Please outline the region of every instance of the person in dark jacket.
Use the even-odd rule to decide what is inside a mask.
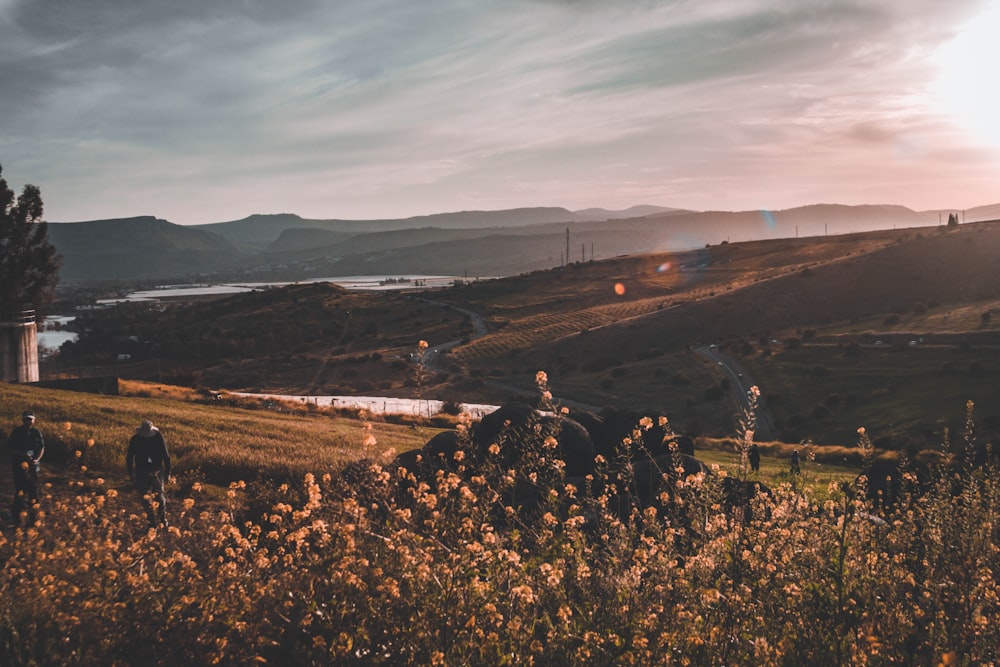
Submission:
[[[35,416],[31,410],[26,410],[22,415],[22,424],[12,430],[7,442],[7,446],[10,453],[12,472],[15,489],[15,494],[11,509],[14,522],[20,523],[21,513],[37,504],[37,483],[40,463],[45,451],[44,439],[39,429],[34,426]]]
[[[798,450],[797,449],[792,452],[791,458],[790,471],[792,475],[799,475],[801,471],[800,470],[800,459]]]
[[[750,467],[755,472],[759,472],[761,459],[760,451],[757,444],[753,443],[749,449],[748,456]]]
[[[169,478],[171,467],[170,457],[162,433],[148,420],[144,420],[130,440],[126,461],[128,472],[136,489],[142,496],[151,527],[160,526],[167,527],[165,508],[166,501],[164,487]]]

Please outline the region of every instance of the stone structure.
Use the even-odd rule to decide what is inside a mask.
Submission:
[[[37,382],[39,378],[39,365],[37,341],[37,329],[34,310],[26,310],[15,313],[0,316],[0,381],[14,383],[24,383]]]

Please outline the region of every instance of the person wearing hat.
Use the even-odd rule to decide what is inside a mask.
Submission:
[[[170,475],[171,461],[162,433],[148,420],[144,420],[130,439],[126,460],[127,469],[135,487],[142,495],[151,527],[167,525],[165,510],[166,501],[164,487]]]
[[[37,504],[37,483],[40,464],[45,448],[43,436],[35,426],[35,416],[32,410],[27,410],[22,413],[22,424],[13,429],[7,441],[7,446],[11,456],[12,473],[15,487],[15,494],[11,509],[14,522],[20,523],[21,513]]]

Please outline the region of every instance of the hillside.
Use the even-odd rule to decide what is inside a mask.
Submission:
[[[558,207],[439,214],[394,220],[307,220],[293,214],[257,215],[230,222],[184,227],[150,217],[121,220],[50,224],[50,238],[64,258],[63,282],[77,284],[107,281],[132,282],[174,282],[291,281],[326,276],[420,274],[474,276],[504,276],[556,267],[565,263],[653,252],[677,252],[725,242],[835,235],[862,231],[939,225],[939,212],[918,213],[900,206],[858,206],[818,205],[780,211],[696,212],[642,206],[620,212],[594,208],[575,213]]]
[[[63,258],[60,280],[66,283],[73,283],[131,278],[137,280],[161,279],[173,276],[190,275],[209,270],[218,270],[239,264],[240,254],[234,245],[212,233],[178,225],[150,216],[133,218],[64,224],[53,223],[48,226],[49,239]]]
[[[750,370],[766,391],[779,437],[849,444],[855,429],[889,400],[897,411],[908,400],[926,415],[885,428],[887,434],[915,431],[926,440],[940,437],[939,418],[953,423],[969,398],[984,406],[993,404],[992,381],[1000,370],[989,356],[926,357],[928,383],[941,368],[975,369],[978,375],[949,391],[944,411],[932,410],[923,396],[934,391],[921,379],[900,383],[861,377],[857,388],[844,390],[838,369],[852,367],[844,352],[885,342],[884,351],[903,349],[907,353],[883,361],[893,368],[922,352],[908,347],[910,339],[943,340],[955,352],[964,344],[995,345],[999,319],[984,316],[1000,303],[1000,224],[980,223],[949,229],[904,229],[821,237],[718,244],[678,253],[646,254],[582,263],[431,292],[423,302],[397,294],[349,294],[327,285],[299,285],[191,305],[131,305],[87,316],[88,333],[64,351],[59,363],[68,370],[82,366],[107,366],[117,353],[131,354],[131,363],[117,369],[130,377],[166,377],[195,386],[290,393],[416,395],[472,402],[497,402],[533,393],[534,372],[545,369],[560,399],[593,406],[636,405],[668,413],[680,430],[711,435],[731,434],[738,408],[729,401],[725,375],[692,350],[699,345],[718,344]],[[418,383],[411,357],[420,338],[436,346],[463,341],[435,358]],[[811,352],[812,364],[789,376],[797,349]],[[467,241],[442,254],[442,261],[461,261],[463,248],[474,248],[477,241]],[[488,333],[476,336],[470,313],[482,318]],[[489,239],[501,256],[505,239]],[[987,413],[985,426],[1000,422]]]

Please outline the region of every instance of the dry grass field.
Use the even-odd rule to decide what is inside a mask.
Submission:
[[[102,396],[0,383],[0,404],[7,406],[4,436],[18,423],[17,418],[24,409],[33,409],[47,444],[45,471],[59,475],[70,467],[81,465],[121,486],[125,481],[125,458],[128,442],[142,420],[149,419],[162,430],[173,460],[175,476],[187,486],[198,483],[224,488],[233,481],[299,481],[306,472],[321,474],[339,469],[347,462],[367,457],[385,461],[397,453],[419,446],[441,429],[386,423],[379,418],[349,419],[292,405],[264,409],[261,403],[246,401],[244,408],[204,403],[204,396],[158,385],[124,383],[122,396]],[[5,471],[0,482],[4,498],[9,498],[10,475]]]
[[[103,397],[3,384],[0,391],[3,406],[34,406],[53,450],[46,462],[40,504],[30,525],[0,531],[0,663],[14,665],[108,664],[479,665],[815,664],[819,665],[996,664],[1000,642],[996,619],[1000,589],[1000,490],[992,463],[977,471],[959,457],[957,476],[940,469],[920,494],[904,496],[891,508],[867,501],[855,469],[817,462],[804,450],[802,476],[787,474],[786,444],[765,442],[762,470],[745,478],[765,479],[772,490],[744,509],[726,511],[720,473],[738,458],[746,433],[701,454],[720,472],[677,480],[662,488],[662,503],[622,515],[604,494],[591,494],[559,477],[559,462],[544,456],[529,470],[508,470],[506,465],[438,474],[427,482],[400,478],[375,463],[356,470],[353,481],[336,474],[344,462],[392,446],[406,448],[426,432],[302,411],[297,414],[187,402],[194,397],[158,387],[126,386],[130,396]],[[124,440],[145,416],[159,423],[177,455],[177,482],[168,486],[169,528],[147,528],[137,498],[121,485]],[[515,478],[534,474],[556,482],[529,513],[509,505]],[[521,446],[545,453],[549,444],[527,434]],[[870,459],[872,444],[859,434],[860,453]],[[209,487],[208,473],[218,482],[235,478],[227,487]]]

